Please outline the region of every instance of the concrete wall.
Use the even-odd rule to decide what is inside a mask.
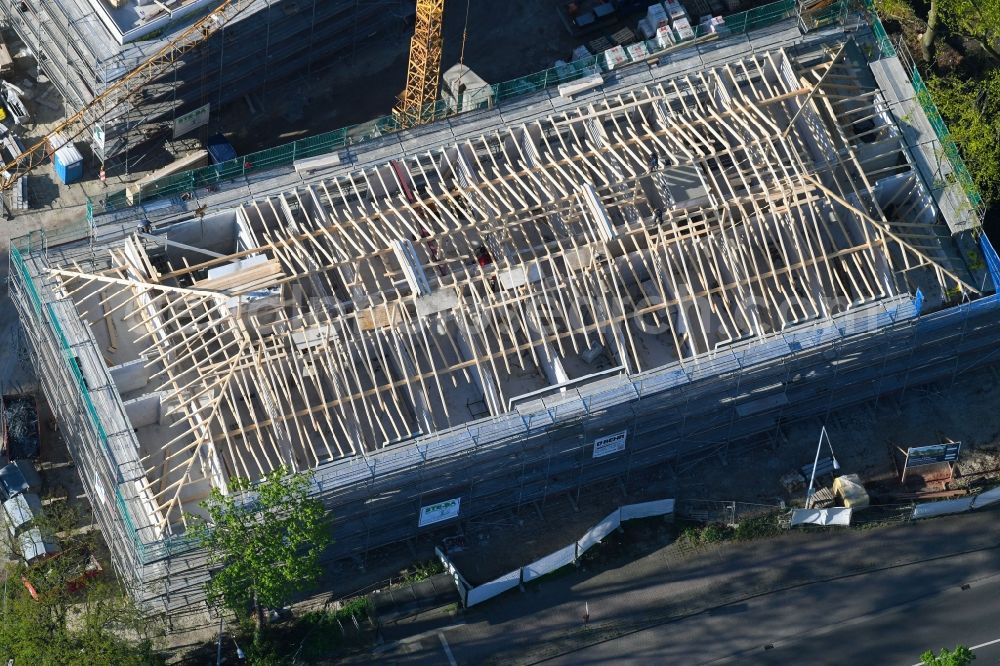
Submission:
[[[233,252],[236,246],[236,210],[228,210],[208,215],[203,218],[195,218],[170,225],[168,230],[160,235],[171,241],[224,254]],[[194,264],[203,262],[211,258],[207,255],[182,249],[168,245],[167,254],[171,262],[177,265],[182,256]]]
[[[161,416],[161,393],[157,392],[143,395],[123,403],[127,415],[132,425],[136,429],[151,425],[159,424]]]
[[[109,368],[109,372],[119,393],[124,394],[144,388],[148,383],[151,373],[144,357]]]

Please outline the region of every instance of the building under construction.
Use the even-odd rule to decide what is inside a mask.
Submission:
[[[984,237],[974,235],[975,210],[953,177],[901,62],[835,27],[804,35],[791,21],[607,75],[602,86],[568,100],[552,90],[354,147],[352,158],[310,177],[287,170],[203,198],[149,212],[139,227],[123,212],[98,221],[90,242],[50,247],[37,239],[13,244],[11,282],[36,368],[71,449],[120,575],[151,603],[174,613],[202,599],[203,559],[184,539],[186,522],[213,487],[225,490],[232,477],[258,478],[279,466],[315,472],[315,490],[335,516],[331,559],[359,558],[371,549],[562,493],[671,461],[689,461],[746,438],[763,436],[788,422],[961,373],[996,342],[1000,263]]]
[[[401,0],[279,0],[241,0],[241,10],[207,41],[187,54],[169,71],[144,87],[140,96],[107,111],[106,119],[87,138],[99,160],[120,167],[137,168],[148,151],[135,148],[175,130],[175,120],[206,106],[214,114],[222,105],[256,91],[265,91],[300,72],[307,73],[340,55],[350,56],[357,47],[370,47],[372,37],[402,23]],[[7,22],[23,40],[70,109],[80,109],[171,41],[177,33],[218,6],[220,0],[51,0],[1,0],[0,4]]]

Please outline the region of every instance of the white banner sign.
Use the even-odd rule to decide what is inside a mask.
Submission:
[[[429,506],[421,507],[418,526],[422,527],[439,522],[454,518],[459,515],[460,503],[460,498],[454,498],[437,503]]]
[[[92,131],[94,139],[94,142],[99,151],[103,153],[105,146],[105,132],[103,126],[100,124],[95,124]]]
[[[195,129],[208,123],[210,114],[210,104],[207,104],[194,110],[175,119],[174,124],[173,138],[175,139]]]
[[[614,434],[594,440],[593,458],[597,458],[613,454],[621,451],[625,449],[626,443],[627,430],[625,430]]]
[[[106,504],[106,497],[102,482],[99,476],[95,470],[94,477],[94,485],[95,491],[102,504]]]

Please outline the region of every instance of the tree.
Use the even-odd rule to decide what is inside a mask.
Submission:
[[[153,641],[160,626],[156,618],[149,617],[134,605],[131,598],[118,587],[109,573],[91,580],[87,570],[97,549],[98,531],[77,529],[88,522],[71,503],[54,500],[46,506],[43,514],[34,518],[32,524],[46,538],[59,544],[61,550],[56,556],[29,564],[24,561],[16,540],[11,540],[10,550],[18,559],[0,571],[3,593],[0,597],[3,615],[0,624],[0,656],[4,660],[13,659],[16,664],[29,663],[45,665],[86,663],[90,666],[144,666],[164,663],[153,649]],[[29,593],[25,581],[33,587],[34,597]]]
[[[42,597],[38,600],[33,599],[21,584],[19,567],[14,566],[5,571],[8,575],[6,594],[3,600],[4,613],[0,628],[0,653],[5,661],[10,658],[17,664],[59,665],[85,663],[89,666],[152,666],[165,663],[154,651],[150,629],[154,624],[135,608],[128,596],[122,594],[112,583],[96,582],[79,592],[70,603],[64,598]]]
[[[986,73],[981,81],[964,80],[954,75],[928,78],[927,84],[935,103],[948,126],[953,139],[958,145],[980,192],[987,203],[1000,200],[1000,70],[994,69]]]
[[[924,666],[966,666],[976,659],[975,656],[969,648],[960,645],[951,650],[943,647],[936,657],[930,649],[921,655],[921,659]]]
[[[933,45],[939,21],[953,33],[977,41],[994,60],[1000,62],[1000,4],[1000,0],[931,0],[928,16],[928,28],[920,40],[925,59],[933,53]]]
[[[920,38],[921,54],[924,60],[929,63],[934,61],[934,40],[935,42],[938,26],[938,0],[931,0],[927,21],[927,28]]]
[[[195,519],[191,531],[196,541],[207,550],[210,566],[220,566],[206,585],[211,602],[221,602],[243,620],[252,612],[260,627],[263,623],[263,608],[281,608],[296,593],[315,583],[321,572],[318,557],[330,542],[328,518],[322,504],[309,496],[311,474],[289,475],[283,466],[269,474],[259,484],[237,478],[230,483],[230,494],[225,495],[215,488],[207,500],[201,503],[208,517]]]

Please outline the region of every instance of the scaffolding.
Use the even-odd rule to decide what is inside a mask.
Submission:
[[[259,172],[293,164],[297,161],[328,154],[357,144],[375,140],[403,128],[396,116],[384,116],[365,123],[350,126],[300,139],[284,145],[259,151],[216,165],[177,173],[150,184],[135,196],[135,204],[189,194],[220,183],[245,178]],[[560,84],[575,81],[599,71],[609,71],[602,53],[489,86],[487,106],[495,108],[519,97],[553,89]],[[795,0],[778,0],[753,9],[725,16],[728,39],[756,31],[781,22],[796,14]],[[694,28],[694,38],[686,48],[710,50],[720,37],[700,25]],[[109,194],[97,208],[96,215],[105,210],[118,210],[128,205],[125,190]],[[648,68],[654,57],[665,54],[653,39],[644,42],[649,57],[629,62],[631,68]],[[445,100],[439,100],[424,114],[429,118],[444,119],[454,111]]]
[[[625,79],[596,96],[496,123],[489,117],[459,138],[431,131],[403,151],[377,144],[340,169],[290,183],[278,174],[266,195],[219,193],[228,203],[195,216],[152,218],[140,228],[96,225],[89,242],[52,248],[22,240],[11,245],[12,289],[43,384],[57,412],[119,570],[145,600],[173,614],[202,601],[203,560],[185,539],[186,518],[213,487],[225,491],[231,477],[259,478],[280,465],[315,472],[315,492],[333,512],[336,537],[329,558],[362,557],[373,548],[420,535],[420,507],[460,497],[462,520],[539,501],[601,481],[670,461],[682,464],[805,418],[931,381],[956,377],[995,350],[1000,263],[985,237],[949,233],[860,48],[834,32],[828,38],[764,50],[749,48],[720,62],[678,61],[653,80]],[[623,445],[607,455],[600,448],[609,438]]]
[[[149,151],[138,149],[173,129],[175,119],[209,103],[215,113],[225,104],[326,63],[336,55],[353,54],[358,45],[400,20],[400,0],[349,0],[276,3],[256,0],[198,49],[184,55],[171,70],[146,87],[141,98],[119,105],[88,139],[97,157],[111,169],[135,170]],[[5,17],[38,60],[40,69],[47,75],[71,109],[80,109],[166,44],[177,33],[212,9],[197,0],[181,4],[192,6],[193,13],[176,12],[153,32],[129,41],[107,16],[125,10],[111,10],[103,0],[64,0],[42,3],[3,0],[0,5]]]

